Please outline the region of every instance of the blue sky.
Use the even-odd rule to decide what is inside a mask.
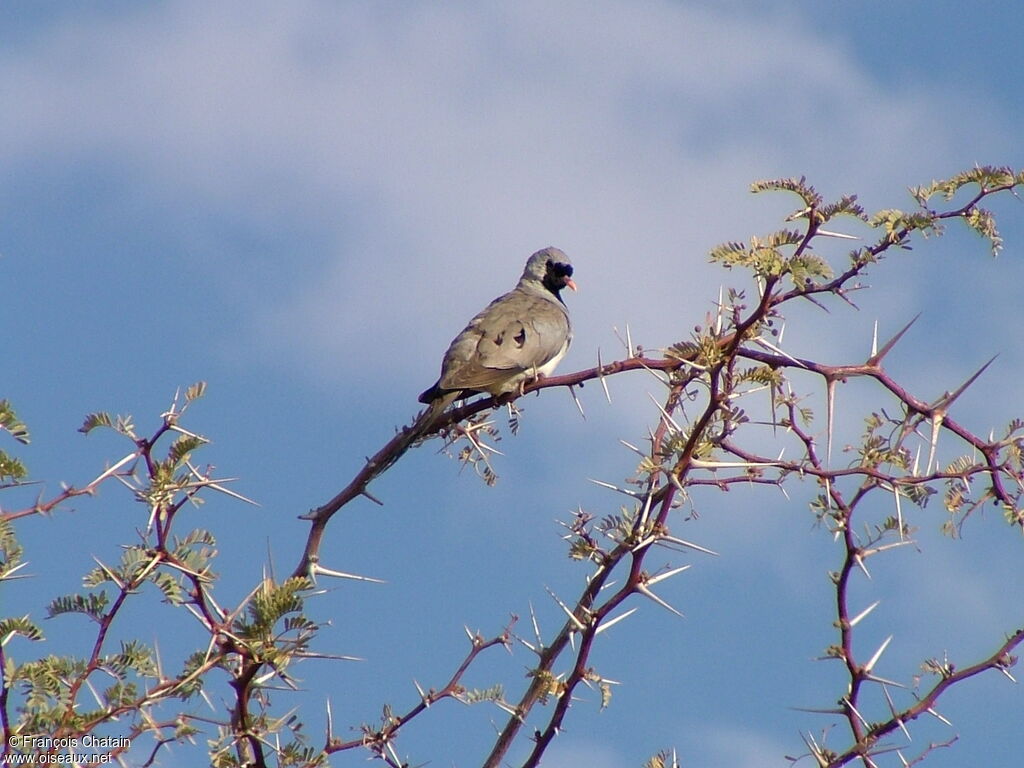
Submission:
[[[449,340],[484,303],[512,286],[530,252],[553,244],[573,256],[581,291],[568,299],[577,334],[561,372],[618,355],[617,327],[651,350],[685,337],[725,286],[743,280],[706,263],[710,246],[775,228],[793,202],[746,193],[755,178],[804,174],[828,196],[856,191],[868,209],[911,205],[904,188],[981,163],[1023,166],[1019,8],[994,2],[967,14],[955,3],[736,3],[401,4],[397,3],[6,3],[0,10],[0,317],[6,341],[0,388],[32,430],[34,443],[20,453],[49,495],[64,481],[81,484],[128,450],[112,436],[76,434],[86,412],[131,412],[142,429],[153,428],[176,388],[204,378],[210,394],[193,409],[189,424],[215,441],[204,453],[259,509],[213,498],[192,520],[219,535],[224,604],[243,597],[271,557],[281,573],[292,569],[307,529],[295,516],[327,500],[415,410]],[[585,572],[567,560],[555,521],[580,504],[599,515],[616,511],[620,502],[585,479],[621,480],[635,467],[617,440],[640,441],[657,417],[647,399],[649,380],[615,379],[611,407],[593,386],[582,391],[586,422],[563,391],[527,400],[522,434],[503,439],[499,486],[489,490],[428,444],[372,487],[385,506],[355,503],[333,521],[324,551],[327,565],[388,580],[382,587],[345,584],[310,604],[313,617],[334,622],[322,639],[324,650],[366,657],[367,662],[306,667],[303,704],[314,727],[329,695],[338,724],[373,720],[386,701],[403,710],[415,697],[412,679],[439,686],[464,653],[463,623],[489,634],[534,603],[552,633],[559,617],[544,588],[575,595]],[[826,705],[841,693],[835,671],[810,661],[831,641],[825,572],[838,562],[830,537],[813,529],[800,486],[780,495],[734,493],[697,500],[702,517],[680,529],[723,556],[700,560],[668,590],[684,621],[650,606],[603,636],[595,662],[620,685],[608,711],[580,701],[546,765],[636,766],[659,748],[676,746],[686,766],[766,768],[802,751],[799,733],[828,723],[789,707]],[[892,332],[920,311],[923,317],[893,357],[893,370],[926,399],[954,387],[994,353],[1000,359],[962,402],[961,420],[983,434],[1018,415],[1024,351],[1019,325],[1024,239],[1020,202],[997,204],[1007,248],[996,261],[975,237],[955,232],[881,267],[860,309],[795,312],[786,333],[790,350],[845,362],[867,351],[874,320]],[[961,543],[936,535],[945,513],[935,503],[919,516],[921,551],[893,556],[862,589],[865,603],[884,597],[864,644],[895,634],[884,675],[906,680],[932,654],[975,659],[1020,623],[1020,538],[994,515],[973,521]],[[143,524],[144,509],[113,487],[63,513],[18,523],[36,579],[1,591],[5,613],[41,609]],[[1019,762],[1020,692],[999,675],[963,685],[941,708],[962,734],[960,745],[932,756],[930,767]],[[447,704],[399,742],[414,764],[473,765],[486,750],[497,712]],[[516,682],[530,659],[522,652],[484,663],[469,682],[486,687],[498,674]],[[853,385],[839,395],[853,436],[878,392]],[[58,649],[86,628],[67,617],[43,627]],[[138,615],[142,640],[166,612],[152,595]],[[915,744],[948,738],[948,730],[925,723]],[[189,638],[160,636],[169,657]]]

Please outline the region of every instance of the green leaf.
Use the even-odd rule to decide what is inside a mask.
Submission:
[[[87,415],[82,425],[78,431],[84,434],[88,434],[93,430],[100,427],[104,427],[113,428],[113,420],[109,413],[103,412],[96,412]]]
[[[182,671],[178,676],[178,680],[187,680],[188,682],[175,688],[173,694],[185,702],[202,690],[203,684],[203,675],[195,675],[196,671],[203,667],[207,660],[205,650],[199,650],[189,656],[186,660]]]
[[[69,613],[82,613],[97,621],[101,621],[105,609],[108,603],[108,599],[105,592],[91,593],[87,595],[69,595],[57,598],[51,602],[48,608],[48,618],[53,618],[59,615]]]
[[[805,235],[800,231],[788,229],[783,229],[769,234],[765,239],[763,244],[771,248],[775,248],[798,245],[803,242]]]
[[[833,271],[828,263],[820,257],[812,253],[806,251],[789,259],[785,267],[795,286],[801,287],[809,281],[816,279],[830,279],[833,275]]]
[[[121,678],[130,671],[142,676],[154,677],[158,674],[152,650],[144,644],[136,640],[130,641],[121,643],[121,649],[119,653],[105,657],[103,661],[104,669],[119,678]]]
[[[17,539],[13,524],[9,519],[0,517],[0,582],[4,579],[21,565],[23,549]]]
[[[856,195],[849,196],[845,196],[838,201],[824,206],[820,208],[819,213],[822,223],[840,215],[846,215],[854,217],[867,222],[867,216],[862,206],[858,204]]]
[[[18,420],[15,412],[9,401],[5,399],[0,401],[0,431],[7,431],[19,442],[26,445],[30,443],[30,438],[28,430],[25,424]]]
[[[239,624],[239,633],[242,638],[257,640],[266,640],[270,635],[275,624],[288,614],[298,614],[302,611],[304,601],[301,593],[311,588],[313,582],[303,577],[292,577],[277,585],[269,579],[265,579],[262,586],[253,596],[248,606],[248,614],[251,621]]]
[[[135,440],[134,426],[131,415],[119,415],[112,417],[108,412],[96,412],[87,415],[82,425],[78,431],[84,434],[88,434],[93,430],[100,427],[104,427],[113,429],[119,433]]]
[[[1016,175],[1010,167],[979,166],[955,175],[947,180],[933,180],[930,184],[910,188],[911,193],[922,207],[935,195],[940,195],[947,201],[952,200],[961,189],[968,185],[977,184],[982,194],[988,194],[998,189],[1010,188],[1024,184],[1024,171]]]
[[[205,439],[197,435],[187,435],[181,434],[172,444],[168,453],[168,459],[176,468],[188,459],[192,451],[206,443]]]
[[[188,597],[187,593],[182,587],[177,579],[172,574],[165,572],[155,572],[150,577],[150,579],[164,595],[164,599],[169,603],[173,605],[180,605],[185,603]]]
[[[808,208],[818,208],[822,203],[822,198],[811,185],[806,184],[806,177],[797,178],[783,178],[771,180],[762,180],[754,182],[751,186],[751,192],[756,194],[767,191],[787,191],[798,195]]]
[[[39,641],[44,639],[43,634],[39,627],[30,620],[29,615],[21,617],[11,617],[0,619],[0,646],[6,645],[9,639],[16,635],[24,637],[32,641]]]
[[[489,688],[483,689],[467,689],[460,698],[466,704],[475,704],[483,702],[502,702],[504,698],[503,686],[499,683]]]
[[[216,546],[216,539],[212,533],[203,529],[198,528],[192,530],[182,539],[176,541],[176,549],[182,547],[190,547],[196,543],[201,543],[211,547]]]
[[[27,468],[19,459],[12,457],[3,451],[0,451],[0,482],[13,481],[17,482],[26,478],[28,474]]]
[[[729,242],[713,247],[710,252],[710,261],[713,263],[720,263],[727,267],[742,265],[746,263],[747,251],[745,244],[738,242]]]
[[[997,229],[994,215],[991,211],[975,206],[964,214],[966,224],[979,235],[989,241],[992,255],[997,256],[1003,245],[1003,241]]]
[[[123,707],[133,707],[139,696],[137,684],[126,681],[118,681],[103,691],[103,700],[105,705],[110,708]]]
[[[778,387],[782,384],[785,379],[783,373],[779,369],[768,366],[759,366],[740,370],[737,374],[736,379],[737,383],[742,382],[750,382],[762,385],[768,385]]]

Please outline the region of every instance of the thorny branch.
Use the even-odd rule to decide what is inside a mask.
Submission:
[[[849,585],[869,558],[909,542],[900,499],[922,505],[940,484],[958,526],[986,500],[1002,506],[1009,522],[1024,526],[1021,422],[1010,427],[1003,438],[982,439],[950,416],[950,408],[965,386],[931,404],[914,397],[887,372],[882,362],[900,335],[860,364],[832,366],[789,356],[768,340],[784,306],[801,298],[817,304],[831,296],[847,301],[863,273],[892,249],[906,249],[914,232],[938,232],[943,221],[961,218],[998,246],[998,233],[977,204],[992,194],[1015,189],[1024,179],[1001,169],[975,169],[951,180],[913,191],[922,209],[913,215],[884,210],[870,222],[884,233],[875,244],[851,252],[849,268],[834,277],[813,249],[832,233],[822,227],[839,214],[868,220],[852,197],[828,206],[800,179],[757,185],[797,193],[804,205],[789,220],[803,222],[802,232],[784,231],[746,245],[730,243],[712,253],[717,261],[753,271],[758,298],[749,309],[738,291],[718,306],[716,323],[654,357],[628,345],[625,359],[528,384],[522,393],[599,381],[630,371],[647,371],[666,387],[658,419],[631,487],[614,489],[631,497],[632,509],[598,520],[581,510],[567,527],[573,556],[594,566],[575,605],[561,604],[568,617],[550,642],[523,643],[538,657],[529,684],[514,707],[495,694],[490,700],[510,713],[484,766],[504,766],[509,752],[539,702],[555,701],[549,716],[534,731],[534,745],[522,766],[535,767],[562,727],[579,685],[597,685],[606,699],[609,683],[591,666],[591,652],[600,632],[629,614],[612,615],[636,594],[677,613],[652,588],[689,566],[649,573],[644,564],[655,546],[674,551],[709,551],[670,534],[670,512],[688,499],[691,486],[780,485],[792,478],[813,477],[824,490],[812,506],[822,523],[843,542],[843,561],[834,575],[838,641],[828,652],[846,666],[847,687],[838,710],[849,731],[850,743],[836,751],[807,736],[808,755],[820,766],[836,768],[858,760],[867,768],[890,746],[881,740],[928,712],[951,686],[993,668],[1009,676],[1024,629],[1015,630],[989,657],[958,669],[950,663],[931,663],[939,682],[900,709],[892,700],[887,682],[872,671],[885,646],[866,662],[854,653],[854,629],[870,610],[855,615],[848,602]],[[215,667],[228,671],[235,696],[227,720],[215,722],[222,732],[213,758],[221,760],[233,749],[235,764],[263,766],[285,749],[270,736],[289,727],[269,717],[264,684],[272,678],[292,687],[287,663],[303,657],[317,627],[299,614],[317,576],[342,575],[319,564],[321,540],[333,515],[360,495],[375,501],[368,486],[426,435],[400,429],[332,499],[304,516],[311,523],[305,547],[291,579],[277,585],[268,578],[232,611],[221,609],[213,598],[208,564],[213,539],[201,531],[185,545],[170,535],[177,512],[208,489],[228,493],[222,483],[188,463],[185,447],[160,460],[153,451],[161,437],[196,438],[178,427],[179,412],[172,407],[157,432],[142,440],[129,425],[120,430],[135,442],[135,450],[81,489],[67,488],[51,500],[0,515],[6,521],[47,512],[113,478],[127,485],[150,506],[150,524],[136,560],[116,568],[102,565],[94,583],[114,582],[118,594],[108,608],[65,602],[60,609],[90,612],[99,627],[91,654],[67,681],[62,700],[65,736],[85,733],[128,712],[140,715],[132,731],[158,734],[157,748],[192,737],[195,714],[158,722],[151,710],[162,700],[201,693],[202,678]],[[138,675],[154,681],[139,695],[122,695],[84,719],[75,715],[78,698],[95,672],[116,670],[106,649],[108,631],[127,599],[147,580],[155,582],[170,600],[189,609],[211,641],[178,676],[133,659]],[[901,408],[899,416],[875,415],[856,463],[834,469],[802,422],[801,406],[786,378],[789,374],[817,376],[830,394],[837,383],[860,377],[876,382]],[[324,749],[304,748],[299,737],[288,748],[292,765],[319,765],[324,755],[362,747],[393,768],[404,766],[393,746],[402,726],[442,699],[465,697],[461,677],[486,648],[511,645],[512,625],[489,641],[473,634],[470,651],[441,690],[420,691],[420,700],[401,716],[386,708],[379,727],[363,726],[359,739],[338,740],[329,726]],[[752,423],[737,403],[761,390],[770,393],[771,418],[760,422],[797,441],[798,458],[762,456],[739,441]],[[854,532],[862,501],[878,491],[894,496],[897,514],[867,535]],[[517,394],[481,399],[453,408],[431,427],[435,435],[517,398]],[[942,469],[932,460],[939,434],[952,435],[975,455]],[[934,193],[950,199],[968,183],[979,187],[966,203],[939,213],[925,206]],[[909,456],[912,439],[930,450],[924,470]],[[864,712],[878,708],[878,689],[884,694],[889,715],[867,719]],[[4,730],[10,729],[6,684],[0,697]],[[623,570],[622,586],[603,599],[604,589]],[[556,668],[571,646],[571,658],[561,674]],[[970,494],[981,477],[986,487],[978,498]],[[945,743],[929,746],[911,765]],[[284,632],[274,625],[288,616]]]
[[[363,724],[361,738],[344,741],[337,739],[329,730],[325,752],[329,754],[362,747],[394,768],[403,768],[404,764],[398,760],[391,745],[402,727],[424,712],[435,703],[447,698],[463,699],[467,692],[461,681],[466,672],[479,655],[490,648],[497,646],[510,647],[512,636],[512,628],[516,621],[514,616],[502,633],[489,639],[485,639],[477,633],[470,633],[470,649],[446,684],[439,689],[419,690],[420,700],[403,715],[396,715],[386,706],[382,720],[382,724],[376,728]]]

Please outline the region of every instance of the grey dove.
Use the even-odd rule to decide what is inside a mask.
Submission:
[[[443,358],[440,377],[434,385],[419,395],[419,401],[432,407],[418,420],[419,432],[424,431],[447,406],[457,399],[484,392],[496,395],[511,392],[532,379],[550,374],[568,350],[572,337],[571,322],[559,291],[566,287],[576,291],[571,262],[565,253],[550,246],[535,253],[528,260],[521,277],[513,290],[496,299],[475,316],[450,344]]]

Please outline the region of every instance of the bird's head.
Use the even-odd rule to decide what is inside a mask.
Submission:
[[[521,279],[520,283],[539,283],[547,290],[558,297],[561,290],[566,287],[576,291],[576,284],[572,279],[573,267],[568,256],[562,251],[553,247],[548,247],[533,254],[528,260]]]

